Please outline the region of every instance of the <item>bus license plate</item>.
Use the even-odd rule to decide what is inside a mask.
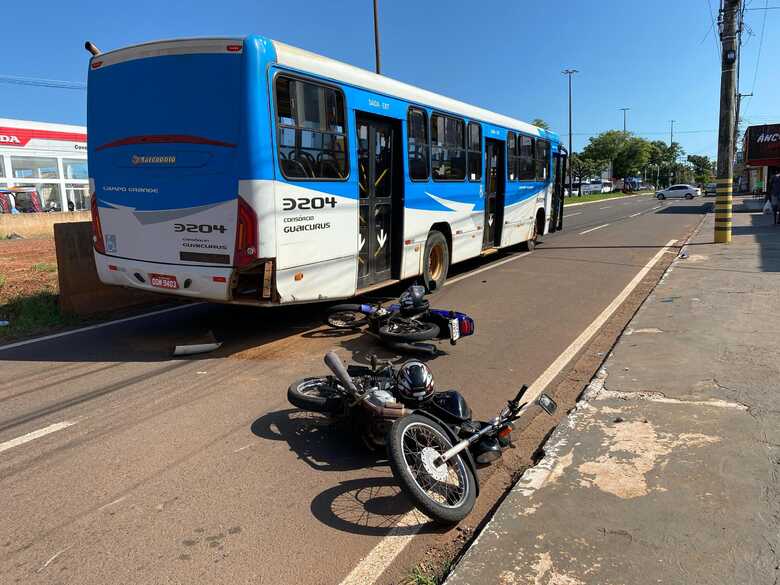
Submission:
[[[150,274],[150,279],[151,285],[158,288],[173,289],[178,289],[179,287],[178,282],[176,277],[174,276],[159,274]]]
[[[460,338],[460,330],[459,321],[456,317],[456,319],[449,319],[450,336],[452,341],[455,341]]]

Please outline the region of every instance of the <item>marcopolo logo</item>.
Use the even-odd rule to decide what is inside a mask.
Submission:
[[[134,154],[131,158],[132,165],[176,165],[176,155],[142,155]]]
[[[20,139],[14,135],[6,135],[0,134],[0,144],[13,144],[20,145],[21,143]]]

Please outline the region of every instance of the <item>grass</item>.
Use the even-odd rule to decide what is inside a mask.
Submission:
[[[401,585],[442,585],[451,568],[451,562],[446,562],[438,566],[432,567],[425,564],[419,564],[411,569],[401,582]]]
[[[569,204],[603,200],[626,196],[626,194],[618,191],[619,192],[615,192],[596,194],[589,194],[580,196],[568,197],[564,198],[564,205],[569,205]],[[631,195],[646,195],[652,192],[649,191],[643,191],[638,193],[634,193]]]
[[[42,262],[31,265],[31,268],[38,272],[57,272],[57,266],[53,264]]]
[[[0,321],[5,320],[11,322],[7,327],[0,327],[0,339],[7,337],[17,337],[32,334],[41,331],[72,324],[78,321],[75,317],[63,316],[60,312],[56,294],[52,292],[40,292],[33,295],[16,297],[0,307]]]
[[[6,281],[6,277],[5,276],[0,274],[0,287],[1,289],[4,285]]]

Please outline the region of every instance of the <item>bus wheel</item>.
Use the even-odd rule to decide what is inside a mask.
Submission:
[[[443,285],[446,279],[450,260],[450,253],[447,241],[443,234],[438,231],[434,230],[429,233],[424,250],[423,269],[424,286],[428,292],[440,289]]]
[[[522,247],[528,252],[532,252],[535,248],[537,243],[538,237],[538,220],[535,220],[532,235],[530,239],[523,243]]]

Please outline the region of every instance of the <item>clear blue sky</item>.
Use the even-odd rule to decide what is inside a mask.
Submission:
[[[716,154],[719,88],[719,62],[708,0],[561,0],[556,2],[520,0],[379,0],[384,73],[395,78],[527,121],[540,116],[562,135],[567,133],[566,79],[559,71],[567,67],[581,70],[574,80],[574,148],[579,151],[591,133],[622,127],[622,107],[629,107],[628,128],[649,138],[669,139],[669,119],[675,119],[676,137],[688,153]],[[373,68],[372,0],[285,1],[255,0],[111,0],[46,0],[4,3],[3,57],[0,61],[0,74],[75,81],[85,81],[87,60],[82,41],[89,38],[104,50],[161,38],[258,33],[369,69]],[[753,81],[764,11],[747,12],[746,22],[755,35],[744,37],[741,91],[754,90],[755,97],[745,103],[750,123],[780,121],[780,79],[776,70],[780,57],[780,10],[768,11],[762,51],[755,87]],[[0,84],[0,117],[85,124],[85,92]],[[764,6],[765,0],[747,0],[749,8]],[[714,11],[720,0],[710,0]]]

